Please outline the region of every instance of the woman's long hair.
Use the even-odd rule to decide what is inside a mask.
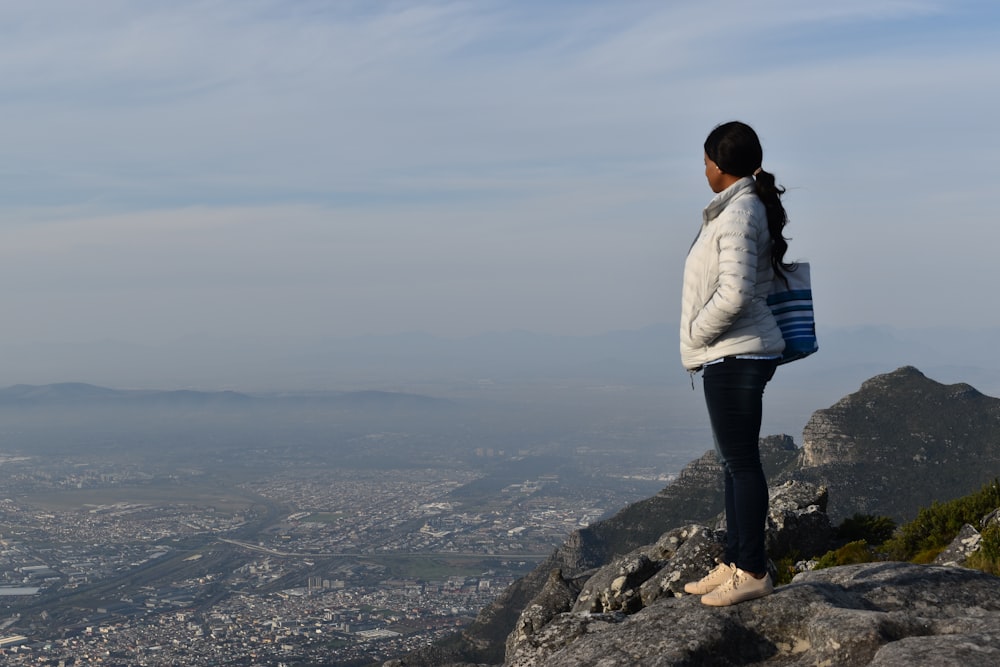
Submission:
[[[705,141],[704,152],[725,173],[740,177],[754,176],[758,196],[765,206],[769,230],[772,242],[770,263],[776,275],[784,278],[784,271],[794,271],[795,265],[784,263],[784,257],[788,247],[787,239],[783,235],[783,230],[788,221],[786,212],[781,202],[781,196],[786,190],[776,184],[774,175],[761,168],[763,151],[758,136],[750,126],[738,121],[732,121],[715,127]]]

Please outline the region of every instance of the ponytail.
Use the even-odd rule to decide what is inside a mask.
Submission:
[[[783,262],[788,248],[788,241],[783,234],[783,230],[788,221],[786,212],[780,198],[785,191],[783,187],[776,184],[774,175],[759,168],[755,172],[756,193],[765,207],[769,231],[771,239],[771,252],[770,263],[775,274],[787,283],[785,272],[795,270],[795,264]]]
[[[786,189],[776,184],[774,175],[761,169],[763,153],[758,136],[750,126],[738,121],[732,121],[720,125],[713,129],[706,139],[704,146],[705,153],[723,172],[740,177],[755,176],[756,191],[766,210],[769,231],[772,243],[770,263],[775,274],[787,283],[786,272],[795,271],[795,263],[784,263],[784,257],[788,248],[788,241],[782,234],[788,219],[780,198]]]

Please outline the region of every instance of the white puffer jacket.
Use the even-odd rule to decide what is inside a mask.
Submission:
[[[727,356],[742,355],[779,356],[785,347],[779,327],[765,302],[775,275],[769,261],[771,242],[767,224],[766,209],[758,197],[753,179],[746,176],[716,195],[703,212],[703,223],[698,237],[690,249],[685,263],[680,334],[681,360],[686,369],[697,370],[707,363]]]

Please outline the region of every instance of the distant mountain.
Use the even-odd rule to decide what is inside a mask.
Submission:
[[[297,392],[392,388],[400,391],[458,397],[483,396],[482,386],[495,386],[518,398],[532,391],[541,401],[568,396],[565,386],[578,394],[601,384],[625,386],[668,408],[691,404],[691,383],[678,358],[676,325],[660,324],[633,330],[612,331],[591,335],[559,335],[520,331],[495,332],[458,338],[416,333],[362,336],[265,339],[250,336],[221,339],[193,336],[167,343],[141,345],[116,341],[69,344],[33,343],[6,346],[0,381],[43,385],[71,378],[106,387],[140,387],[232,389],[254,396],[261,392]],[[910,364],[942,382],[970,382],[987,395],[1000,396],[1000,330],[902,329],[885,327],[831,327],[819,318],[820,352],[806,360],[780,368],[765,397],[764,433],[788,433],[797,436],[815,409],[833,404],[869,378]],[[673,427],[680,429],[703,429],[706,421],[700,412],[681,407],[669,414]]]
[[[7,380],[41,384],[71,377],[106,386],[190,386],[215,387],[321,389],[348,385],[371,387],[418,382],[488,378],[510,381],[556,378],[596,378],[681,387],[687,379],[678,359],[676,325],[660,324],[639,329],[612,331],[591,335],[559,335],[520,331],[495,332],[463,337],[436,336],[423,333],[283,339],[189,337],[169,343],[144,345],[113,341],[71,344],[35,343],[7,346],[2,372]],[[1000,392],[1000,352],[994,343],[1000,336],[999,330],[903,329],[884,327],[832,327],[819,320],[820,353],[803,362],[780,369],[780,380],[769,391],[797,393],[802,386],[825,390],[830,398],[807,409],[811,410],[836,400],[871,376],[911,364],[944,381],[973,381],[985,393]]]
[[[932,380],[910,365],[865,381],[859,390],[826,409],[816,411],[804,430],[805,445],[798,449],[787,435],[762,438],[762,458],[772,486],[788,479],[823,484],[829,489],[829,517],[836,521],[860,513],[891,516],[899,522],[913,519],[920,507],[961,497],[1000,475],[1000,399],[988,397],[967,384],[945,385]],[[522,609],[540,591],[551,571],[557,567],[568,580],[652,541],[669,530],[690,523],[710,523],[722,510],[721,470],[712,451],[686,466],[677,480],[652,497],[630,505],[611,517],[574,532],[546,561],[502,593],[465,632],[431,650],[406,657],[405,665],[425,667],[449,662],[503,662],[504,641]]]
[[[0,390],[0,403],[13,402],[73,401],[78,400],[103,400],[121,397],[122,392],[115,390],[83,383],[57,383],[44,385],[33,385],[19,384]]]
[[[56,383],[43,385],[20,384],[0,389],[0,407],[65,407],[70,406],[91,407],[95,406],[112,407],[202,407],[209,408],[258,406],[324,406],[345,409],[360,409],[371,410],[408,408],[413,409],[438,407],[450,405],[448,400],[412,393],[364,390],[355,392],[315,392],[307,394],[252,395],[231,391],[210,392],[187,390],[119,390],[82,383]]]
[[[831,519],[840,520],[856,513],[887,515],[900,522],[912,519],[921,507],[961,496],[1000,476],[1000,399],[987,396],[965,383],[946,385],[929,379],[914,367],[904,367],[864,382],[859,390],[826,409],[816,411],[803,430],[803,445],[796,467],[778,476],[823,484],[831,489],[829,511]]]
[[[154,390],[117,390],[84,383],[56,383],[44,385],[33,385],[19,384],[0,390],[0,405],[61,405],[110,405],[169,404],[184,405],[207,404],[217,405],[221,403],[244,404],[255,400],[249,396],[232,391],[206,392],[183,390],[160,391]]]

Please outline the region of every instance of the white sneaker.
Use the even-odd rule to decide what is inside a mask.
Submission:
[[[718,560],[718,565],[700,580],[686,583],[684,587],[685,592],[690,594],[701,595],[709,593],[733,577],[737,569],[734,564],[727,564]]]
[[[701,598],[702,603],[711,606],[727,606],[769,595],[774,589],[769,573],[762,578],[758,579],[742,569],[737,568],[731,578]]]

